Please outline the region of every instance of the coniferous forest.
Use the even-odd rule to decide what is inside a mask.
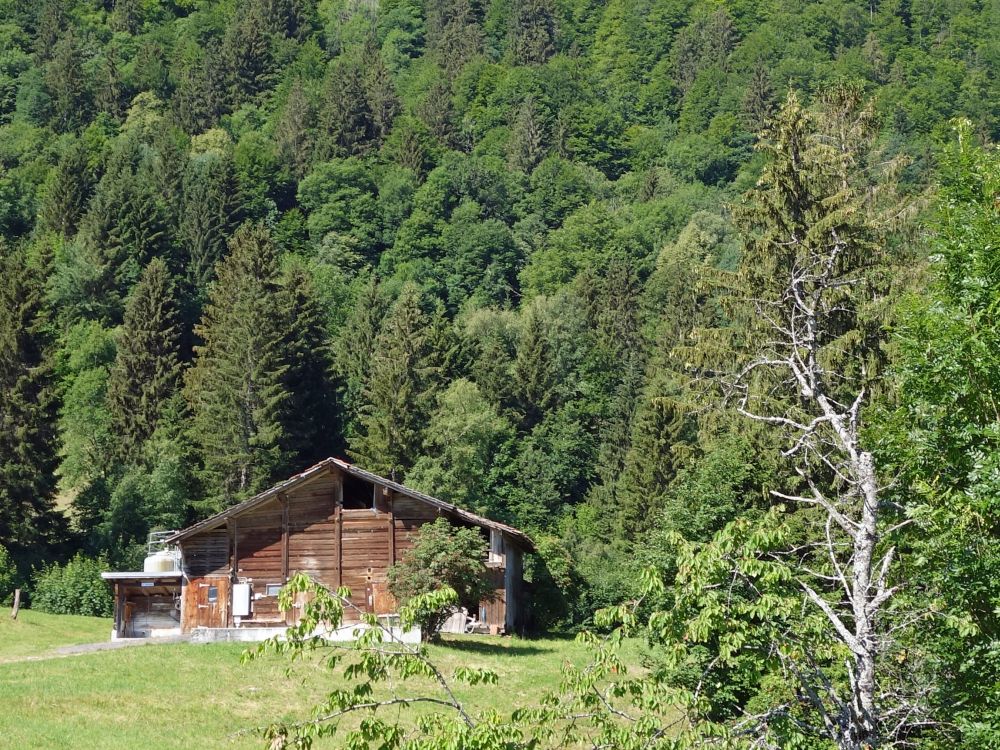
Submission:
[[[1000,13],[997,3],[951,0],[0,0],[0,569],[29,594],[37,572],[80,555],[128,570],[141,563],[148,531],[187,526],[331,455],[530,532],[539,550],[528,566],[535,629],[563,631],[594,625],[594,612],[630,600],[668,614],[650,629],[650,669],[691,690],[712,727],[779,703],[780,684],[800,684],[791,708],[767,716],[777,747],[828,747],[787,738],[825,736],[840,747],[992,747],[1000,733],[1000,263]]]

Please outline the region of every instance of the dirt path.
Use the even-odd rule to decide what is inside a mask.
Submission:
[[[4,659],[0,659],[0,665],[47,660],[131,647],[172,643],[176,643],[188,640],[182,637],[163,637],[154,639],[140,638],[71,645],[59,647],[42,654]]]

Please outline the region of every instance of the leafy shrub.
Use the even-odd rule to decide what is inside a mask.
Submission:
[[[4,547],[0,544],[0,602],[6,602],[13,591],[15,583],[16,574],[16,570],[10,555]]]
[[[109,566],[103,557],[91,558],[79,553],[63,566],[51,565],[35,575],[31,601],[34,609],[54,614],[68,614],[98,616],[110,616],[113,611],[113,600],[108,586],[101,578],[99,574]]]
[[[405,609],[420,596],[420,605],[413,614],[413,621],[421,627],[423,640],[436,639],[444,623],[453,611],[456,603],[475,606],[492,595],[492,586],[486,574],[487,543],[477,529],[453,527],[445,518],[438,518],[435,522],[421,526],[413,547],[388,572],[389,590]],[[455,594],[433,598],[421,596],[450,588]]]

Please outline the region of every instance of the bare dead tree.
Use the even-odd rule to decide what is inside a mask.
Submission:
[[[823,347],[836,337],[832,327],[861,281],[861,273],[854,274],[841,263],[848,243],[831,227],[823,244],[811,243],[808,250],[799,253],[779,298],[750,300],[766,331],[765,343],[726,385],[738,411],[749,419],[783,429],[792,443],[783,455],[792,460],[805,492],[772,491],[775,497],[801,506],[813,506],[823,511],[823,537],[811,545],[821,551],[827,565],[815,570],[804,562],[797,565],[799,585],[808,601],[823,613],[837,640],[848,650],[846,691],[840,691],[818,662],[807,654],[807,668],[793,661],[785,662],[801,691],[822,717],[825,733],[843,750],[892,746],[906,741],[907,730],[924,718],[917,691],[904,698],[894,686],[881,683],[882,664],[894,641],[893,629],[883,614],[901,585],[893,580],[896,547],[889,541],[907,522],[886,499],[873,454],[863,445],[863,414],[869,398],[863,361],[855,389],[844,374],[828,368]],[[753,397],[761,382],[771,383],[770,396],[780,391],[795,396],[788,401]],[[787,409],[769,410],[766,404],[787,403]]]

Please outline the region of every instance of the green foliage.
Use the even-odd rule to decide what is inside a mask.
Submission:
[[[421,452],[423,430],[432,404],[438,371],[437,356],[429,336],[430,319],[421,308],[421,292],[416,286],[407,284],[386,316],[374,341],[370,366],[362,393],[363,402],[358,420],[360,432],[352,443],[352,453],[359,457],[372,471],[399,479],[414,464]]]
[[[224,506],[266,487],[285,467],[283,412],[289,394],[284,381],[288,368],[285,347],[285,298],[280,289],[276,253],[269,233],[263,225],[247,223],[239,229],[231,242],[230,254],[219,266],[202,322],[195,330],[204,343],[195,348],[196,361],[186,374],[186,392],[192,413],[192,437],[202,455],[206,492],[216,506]]]
[[[53,564],[38,572],[33,579],[31,591],[32,608],[52,614],[69,614],[107,617],[112,614],[113,604],[110,587],[99,575],[108,568],[107,560],[102,557],[91,558],[79,553],[64,565]]]
[[[8,599],[13,592],[17,575],[15,567],[12,559],[6,548],[0,545],[0,602],[6,603]]]
[[[38,557],[63,529],[52,503],[55,487],[54,476],[58,447],[56,420],[58,404],[46,317],[42,303],[42,283],[38,269],[31,266],[23,248],[12,249],[0,243],[0,396],[0,537],[21,565]]]
[[[486,568],[487,544],[480,530],[475,528],[454,527],[447,519],[439,518],[432,523],[424,524],[417,533],[413,547],[406,551],[400,561],[388,569],[389,590],[400,603],[404,617],[421,626],[421,637],[425,640],[435,640],[443,624],[457,606],[464,606],[477,613],[480,602],[493,596],[493,587]]]
[[[144,271],[127,302],[122,330],[117,339],[116,356],[108,380],[108,405],[121,456],[134,457],[154,431],[167,402],[180,386],[179,329],[172,285],[166,266],[160,259],[153,259]]]
[[[967,121],[956,123],[956,136],[944,154],[943,182],[932,226],[934,233],[929,293],[905,301],[897,338],[900,348],[898,367],[900,405],[884,417],[882,455],[901,474],[899,497],[918,528],[906,576],[921,583],[909,595],[916,601],[929,601],[934,614],[921,636],[931,653],[937,688],[934,698],[936,710],[950,717],[948,727],[933,747],[985,747],[1000,722],[1000,710],[993,687],[998,671],[996,636],[1000,629],[996,607],[998,571],[995,449],[996,417],[991,395],[1000,377],[995,309],[1000,288],[991,257],[997,240],[1000,163],[995,150],[978,146]]]

